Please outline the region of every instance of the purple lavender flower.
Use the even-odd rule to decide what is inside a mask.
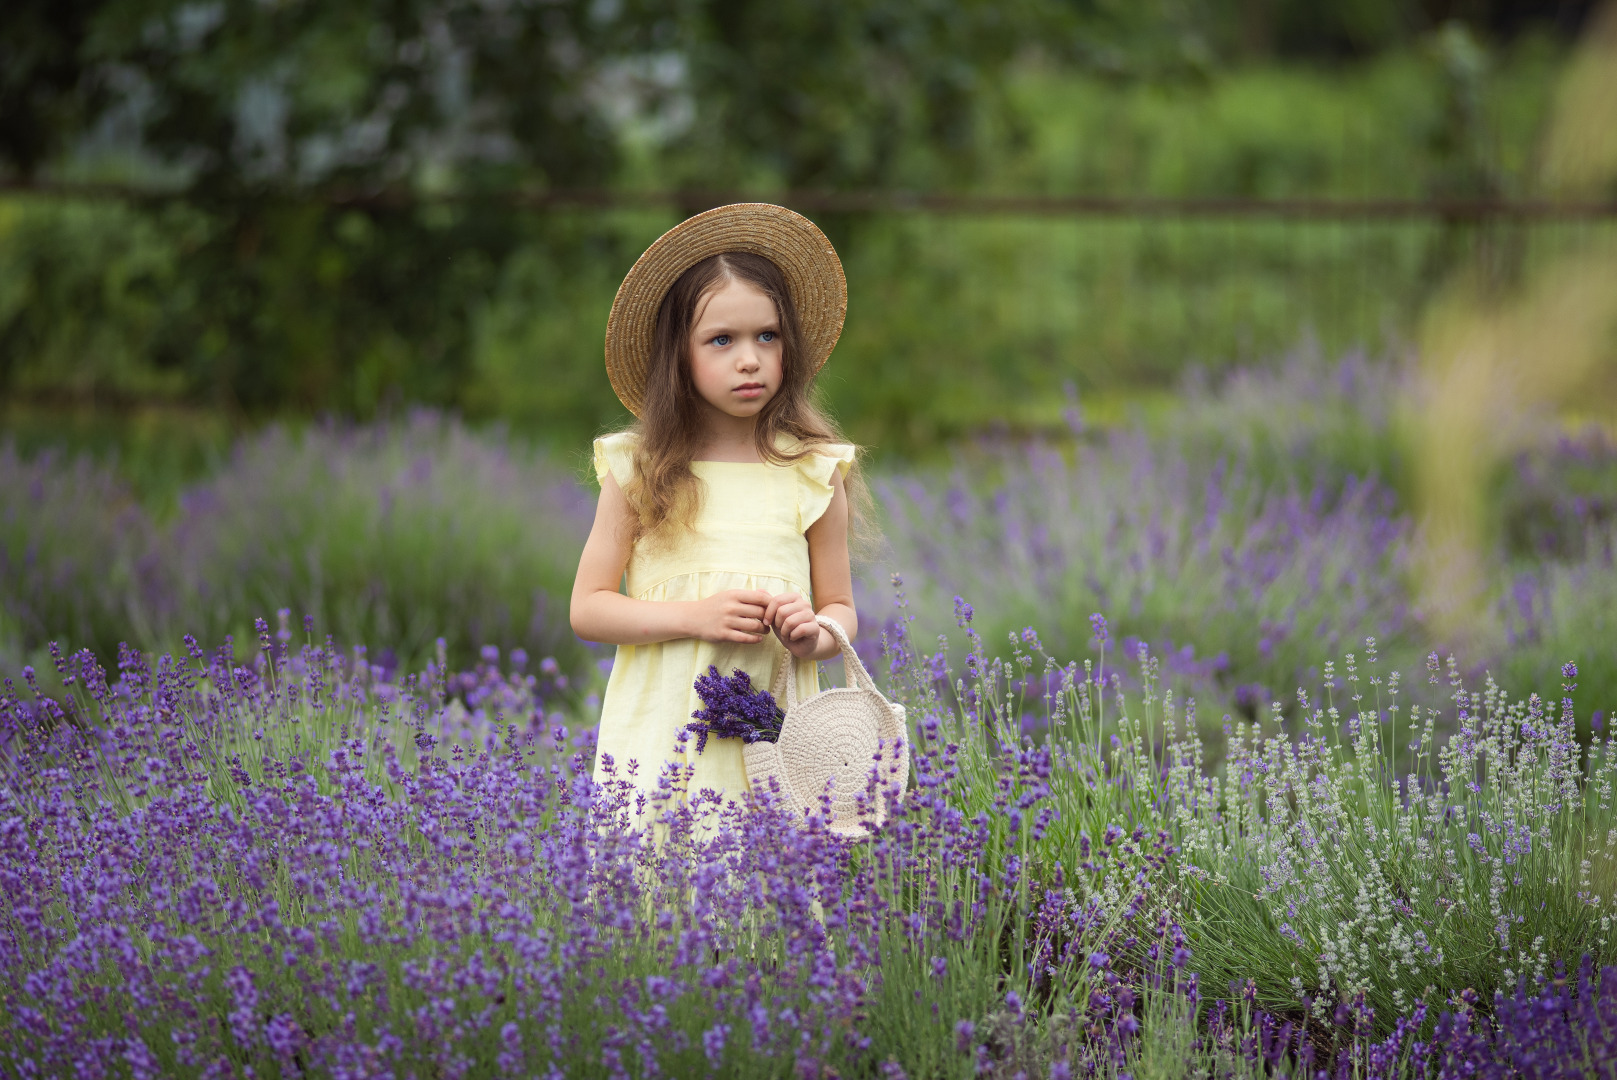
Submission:
[[[686,727],[697,736],[697,753],[703,752],[709,735],[727,738],[740,738],[744,743],[777,742],[785,713],[768,690],[753,690],[749,674],[738,667],[730,677],[721,676],[716,666],[710,665],[707,675],[699,676],[694,685],[706,707],[691,714],[697,722]]]
[[[0,878],[26,883],[0,903],[31,944],[0,959],[15,992],[0,1061],[35,1060],[37,1075],[70,1075],[76,1053],[106,1073],[207,1075],[221,1056],[265,1074],[378,1075],[414,1057],[439,1076],[474,1075],[468,1054],[491,1058],[502,1075],[679,1075],[705,1067],[752,1075],[807,1061],[806,1075],[933,1075],[889,1042],[872,1009],[906,1009],[986,1075],[1014,1076],[1035,1054],[1050,1062],[1049,1076],[1115,1074],[1156,1017],[1154,992],[1200,1001],[1187,938],[1157,884],[1176,849],[1168,825],[1147,802],[1093,843],[1079,825],[1053,816],[1056,784],[1105,795],[1105,777],[1080,771],[1033,733],[961,768],[967,754],[938,699],[918,699],[913,789],[868,846],[849,845],[767,804],[732,808],[711,836],[694,828],[708,793],[689,793],[689,806],[614,781],[614,761],[602,754],[605,783],[592,781],[593,746],[573,740],[558,704],[518,694],[538,677],[502,672],[498,663],[395,680],[356,655],[311,643],[272,668],[224,650],[180,664],[124,651],[113,687],[91,659],[53,651],[57,669],[74,672],[88,723],[40,726],[48,696],[24,702],[0,679],[0,749],[11,768],[0,791],[28,829],[0,826]],[[1472,1076],[1568,1075],[1617,1051],[1617,978],[1589,965],[1581,978],[1523,979],[1514,997],[1455,994],[1434,1035],[1423,1008],[1363,997],[1345,1006],[1332,1047],[1258,1004],[1288,996],[1270,971],[1239,972],[1199,1035],[1275,1075],[1437,1076],[1452,1064],[1481,1063]],[[706,706],[689,725],[779,723],[778,706],[740,671],[723,678],[714,666],[697,684]],[[1522,866],[1554,847],[1515,819],[1476,825],[1477,860]],[[128,1023],[116,1043],[51,1024],[94,992]],[[667,843],[604,827],[645,797],[668,830]],[[161,1002],[196,994],[209,977],[224,984],[214,1017],[162,1016]],[[79,966],[85,940],[121,962],[125,977],[111,989]],[[1085,861],[1068,869],[1031,857],[1046,828]],[[1249,785],[1274,781],[1269,762],[1238,751],[1225,764]],[[969,989],[983,978],[1003,980],[988,999],[925,993],[934,979]],[[1048,989],[1077,984],[1070,1029],[1050,1017]],[[161,910],[133,904],[137,869],[167,889]],[[78,911],[78,934],[60,934],[35,897]],[[935,687],[912,649],[899,688]],[[1557,736],[1544,702],[1534,702],[1532,721],[1570,745],[1570,712]],[[475,722],[505,735],[469,748],[461,726]],[[1098,880],[1119,885],[1115,907],[1090,906]],[[602,966],[605,943],[628,952],[632,971]],[[1414,947],[1430,954],[1442,941],[1409,923]],[[457,720],[437,691],[443,684],[474,718]],[[738,929],[770,944],[767,960],[738,940]],[[512,946],[498,955],[465,945],[493,938]],[[1424,916],[1396,895],[1390,907],[1403,920]],[[1216,967],[1219,943],[1209,939],[1195,958]],[[994,905],[965,904],[954,878]],[[898,994],[880,984],[891,971],[908,977]],[[986,680],[1020,676],[991,661]],[[171,862],[165,852],[187,845],[189,863]],[[335,1021],[314,1000],[352,1011]],[[209,926],[207,947],[189,929]]]
[[[719,1066],[731,1031],[731,1025],[721,1023],[715,1025],[703,1033],[702,1040],[704,1052],[710,1064],[715,1067]]]

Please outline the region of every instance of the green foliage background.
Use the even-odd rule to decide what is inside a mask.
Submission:
[[[1338,198],[1513,195],[1520,188],[1565,40],[1553,24],[1521,24],[1506,5],[1476,8],[1471,24],[1445,22],[1446,9],[1374,2],[1171,5],[1016,3],[577,3],[485,5],[463,0],[420,0],[379,5],[111,2],[7,5],[6,87],[0,89],[0,163],[14,184],[115,184],[147,194],[91,199],[14,188],[0,203],[0,419],[23,442],[150,415],[184,446],[274,415],[375,415],[414,401],[444,406],[572,447],[623,418],[600,367],[601,331],[616,283],[644,246],[684,210],[517,209],[502,194],[550,189],[869,190]],[[1077,392],[1104,411],[1108,395],[1160,385],[1191,363],[1215,367],[1273,357],[1312,333],[1330,350],[1394,348],[1430,281],[1495,237],[1485,229],[1435,221],[1330,223],[816,213],[842,253],[851,280],[848,327],[823,389],[855,439],[904,456],[987,426],[1052,427]]]

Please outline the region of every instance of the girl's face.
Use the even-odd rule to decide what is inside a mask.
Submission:
[[[756,287],[733,278],[699,299],[689,342],[691,374],[697,392],[706,403],[723,414],[737,418],[753,418],[780,389],[782,380],[782,345],[778,314],[773,301]]]

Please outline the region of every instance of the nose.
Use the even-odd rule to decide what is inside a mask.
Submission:
[[[759,369],[761,362],[757,354],[756,344],[749,343],[736,351],[736,362],[738,371],[745,373],[750,373]]]

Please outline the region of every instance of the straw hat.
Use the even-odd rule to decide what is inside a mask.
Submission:
[[[640,256],[619,287],[609,315],[605,343],[606,369],[617,396],[634,415],[640,415],[658,310],[664,296],[681,274],[695,264],[715,254],[742,250],[767,257],[782,270],[800,319],[804,356],[814,373],[824,364],[838,339],[846,313],[846,283],[840,260],[824,233],[808,219],[784,207],[765,203],[739,203],[718,207],[691,217],[667,231]]]

